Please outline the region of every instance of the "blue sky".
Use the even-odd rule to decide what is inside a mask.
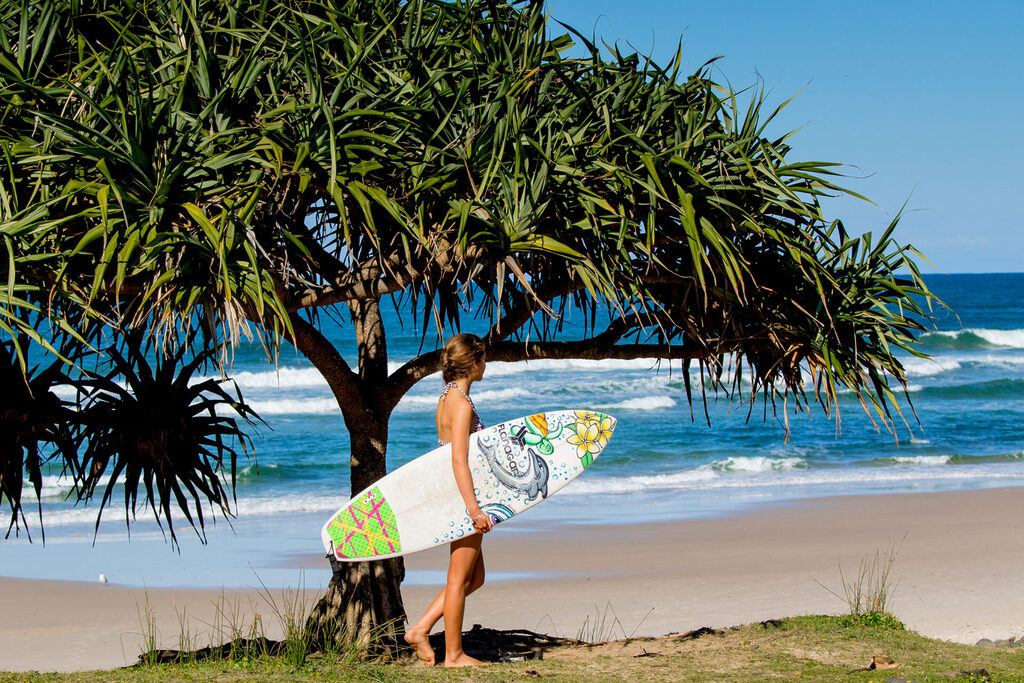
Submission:
[[[831,216],[842,218],[850,230],[881,232],[906,203],[896,238],[917,246],[934,265],[922,264],[924,273],[1024,271],[1024,39],[1024,2],[985,0],[969,2],[903,0],[842,2],[835,0],[711,0],[547,0],[551,16],[608,42],[618,41],[667,63],[681,35],[685,67],[690,73],[711,57],[722,56],[714,71],[715,79],[736,89],[762,84],[774,105],[796,95],[771,133],[801,129],[792,140],[794,158],[848,163],[845,185],[877,203],[837,198],[825,206]]]

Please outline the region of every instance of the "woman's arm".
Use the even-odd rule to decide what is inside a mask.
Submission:
[[[469,433],[472,425],[473,415],[470,405],[464,401],[457,401],[452,408],[452,440],[451,444],[452,458],[452,467],[457,485],[473,524],[474,529],[482,533],[489,531],[493,525],[488,515],[482,512],[475,495],[471,472],[468,463]]]

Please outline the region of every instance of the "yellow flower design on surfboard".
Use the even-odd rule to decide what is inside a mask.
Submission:
[[[581,463],[585,469],[593,462],[595,456],[599,454],[607,443],[614,428],[614,421],[610,417],[600,413],[585,411],[574,411],[576,418],[575,423],[566,426],[573,432],[567,437],[567,442],[577,447],[577,456],[581,459]]]

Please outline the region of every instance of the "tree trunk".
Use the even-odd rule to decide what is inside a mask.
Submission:
[[[354,647],[378,654],[394,654],[403,643],[400,635],[404,632],[406,617],[400,589],[405,573],[403,558],[361,563],[339,562],[329,555],[333,575],[325,596],[316,604],[307,623],[322,645],[332,640],[346,649]],[[391,406],[382,398],[387,379],[387,352],[383,326],[376,300],[349,304],[359,349],[359,377],[356,383],[358,398],[350,392],[338,397],[351,440],[351,495],[363,490],[386,474],[386,453]]]

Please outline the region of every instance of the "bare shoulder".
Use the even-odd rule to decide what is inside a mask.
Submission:
[[[451,392],[441,400],[441,407],[448,416],[454,419],[471,416],[472,412],[472,408],[468,401],[461,395]]]

